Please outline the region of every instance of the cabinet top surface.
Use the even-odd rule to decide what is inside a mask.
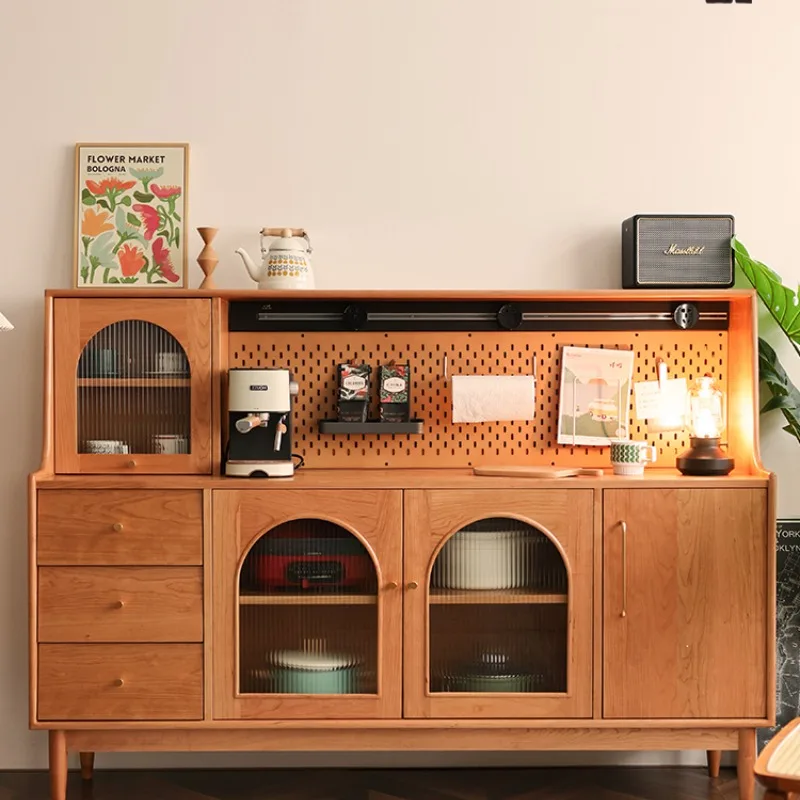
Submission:
[[[643,476],[634,478],[613,475],[610,469],[600,477],[541,478],[497,477],[475,476],[470,469],[392,469],[388,470],[356,469],[307,469],[298,471],[292,478],[259,479],[255,478],[232,478],[220,476],[160,475],[53,475],[40,472],[33,474],[37,484],[51,488],[78,489],[82,488],[101,489],[177,488],[253,490],[298,489],[453,489],[469,490],[570,488],[574,489],[655,488],[740,488],[765,487],[770,479],[768,474],[755,475],[735,472],[728,476],[704,478],[683,476],[675,469],[651,469]]]
[[[602,289],[590,290],[552,290],[548,291],[526,290],[428,290],[424,291],[400,289],[390,290],[367,290],[361,289],[343,290],[267,291],[252,289],[219,289],[209,290],[187,289],[123,289],[104,288],[100,289],[47,289],[45,297],[62,298],[138,298],[176,299],[187,298],[221,298],[229,300],[255,301],[264,300],[350,300],[354,299],[389,300],[490,300],[573,301],[587,299],[613,301],[693,299],[712,300],[729,300],[755,297],[755,290],[745,289],[720,290],[698,289],[642,290]]]

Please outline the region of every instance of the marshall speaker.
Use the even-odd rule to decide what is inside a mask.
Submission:
[[[729,288],[734,283],[734,263],[731,241],[734,231],[734,217],[730,215],[636,215],[622,223],[622,288]]]

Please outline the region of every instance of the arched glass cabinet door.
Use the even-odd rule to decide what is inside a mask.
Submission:
[[[227,718],[400,716],[401,595],[400,585],[401,511],[400,492],[281,490],[214,492],[214,582],[216,595],[214,612],[215,714]]]
[[[516,491],[482,491],[472,492],[444,491],[410,492],[406,494],[406,578],[408,582],[405,602],[406,646],[409,656],[406,675],[406,712],[407,716],[526,717],[584,717],[592,715],[592,490]]]
[[[150,300],[56,299],[55,304],[55,323],[59,331],[59,351],[53,355],[57,396],[63,401],[56,408],[56,469],[60,472],[210,472],[211,461],[210,442],[210,300],[176,299]]]

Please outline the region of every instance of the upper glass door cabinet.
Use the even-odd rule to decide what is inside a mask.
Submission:
[[[161,300],[56,299],[55,324],[59,333],[54,369],[56,394],[60,399],[56,407],[56,471],[71,473],[139,472],[144,473],[209,473],[211,469],[211,317],[209,300],[176,298]]]

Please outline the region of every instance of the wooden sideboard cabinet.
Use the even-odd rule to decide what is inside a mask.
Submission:
[[[705,749],[715,772],[721,750],[738,750],[741,800],[752,800],[756,728],[773,724],[775,711],[775,479],[758,462],[754,295],[746,292],[406,295],[135,292],[131,296],[85,291],[48,293],[46,306],[45,417],[42,465],[30,481],[30,725],[49,732],[52,800],[65,800],[67,752],[80,752],[83,777],[91,777],[95,752],[129,750],[416,751]],[[674,457],[686,443],[681,434],[655,435],[631,416],[631,438],[654,440],[660,459],[639,478],[612,475],[553,479],[476,476],[471,467],[479,462],[607,466],[608,449],[555,444],[559,346],[581,344],[635,349],[640,381],[661,357],[688,379],[712,363],[728,396],[727,445],[737,469],[726,477],[686,477],[674,470]],[[225,478],[225,377],[230,366],[291,366],[301,388],[295,404],[294,447],[307,464],[290,479]],[[414,392],[424,433],[338,436],[318,433],[316,422],[333,413],[336,364],[355,355],[365,360],[416,359]],[[449,420],[449,392],[440,361],[443,353],[462,375],[494,370],[516,375],[537,364],[537,422],[455,426]],[[391,302],[386,329],[343,330],[356,305]],[[486,308],[519,305],[528,328],[492,330]],[[695,332],[676,329],[668,310],[678,301],[697,303],[702,326]],[[476,302],[474,330],[463,327]]]

